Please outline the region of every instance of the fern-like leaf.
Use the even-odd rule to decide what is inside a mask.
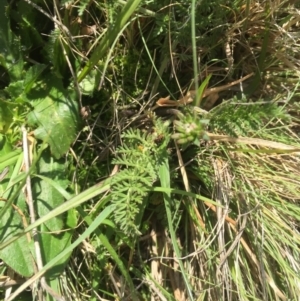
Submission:
[[[123,145],[118,148],[116,158],[113,163],[126,167],[118,173],[112,180],[112,199],[116,206],[114,217],[115,221],[126,236],[139,235],[139,225],[140,217],[145,208],[148,195],[152,188],[153,184],[157,179],[159,165],[162,160],[162,156],[166,156],[166,151],[170,136],[168,132],[168,124],[158,120],[154,120],[155,125],[152,132],[143,132],[138,129],[130,129],[122,135],[123,141]]]
[[[218,131],[233,136],[245,136],[254,135],[265,139],[266,129],[271,127],[279,120],[289,122],[290,118],[288,114],[286,113],[284,108],[273,102],[253,103],[249,103],[245,98],[239,101],[235,98],[231,101],[227,101],[213,109],[210,113],[210,120],[209,125],[211,131]]]

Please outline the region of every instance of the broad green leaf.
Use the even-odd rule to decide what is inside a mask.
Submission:
[[[72,66],[73,70],[76,70],[75,58],[69,44],[66,40],[62,38],[61,32],[59,29],[55,29],[50,32],[49,39],[44,48],[45,49],[45,53],[52,65],[51,71],[59,78],[67,80],[71,76],[70,72],[70,68],[69,64]],[[77,62],[79,67],[80,63]]]
[[[30,279],[23,284],[17,289],[14,291],[10,297],[10,300],[15,300],[15,297],[21,292],[33,283],[43,275],[63,258],[68,254],[73,251],[73,249],[81,243],[95,231],[109,216],[113,211],[115,209],[113,205],[110,205],[103,210],[86,230],[68,247],[62,252],[56,256],[56,257],[46,264],[44,265],[43,269],[38,272]],[[138,299],[136,298],[135,297],[134,301]]]
[[[18,81],[14,81],[10,83],[8,87],[5,88],[5,90],[10,96],[10,97],[14,99],[18,97],[23,93],[24,89],[24,81],[22,80]]]
[[[52,210],[60,205],[65,202],[63,195],[48,182],[40,178],[36,177],[32,179],[32,189],[37,208],[37,214],[41,217],[47,214]],[[50,152],[45,150],[36,166],[37,170],[37,174],[49,178],[55,182],[59,186],[65,190],[70,182],[66,178],[64,160],[57,160],[50,156]],[[43,224],[49,229],[45,230],[53,232],[63,230],[64,220],[65,216],[59,216],[54,218],[52,218]]]
[[[27,93],[30,91],[34,84],[37,80],[41,74],[45,69],[48,66],[41,64],[37,64],[33,66],[29,68],[29,69],[26,73],[25,79],[24,82],[24,87],[25,91],[23,92]]]
[[[8,172],[6,176],[0,181],[0,197],[4,200],[9,197],[9,191],[5,191],[7,190],[9,186],[13,186],[12,181],[19,182],[15,179],[15,175],[20,172],[19,171],[21,167],[21,162],[23,158],[23,154],[19,151],[12,151],[12,146],[6,141],[5,137],[4,137],[0,135],[0,174],[4,169],[8,168]],[[15,168],[16,169],[17,167],[18,171],[16,172]],[[1,218],[1,213],[0,215],[0,220]],[[1,208],[3,207],[2,205]]]
[[[40,240],[43,263],[45,265],[57,256],[63,252],[66,248],[70,246],[74,228],[75,228],[77,219],[76,216],[76,212],[73,208],[66,213],[66,219],[63,231],[55,233],[56,232],[49,232],[48,226],[47,228],[45,224],[42,224],[40,232],[41,236]],[[69,259],[72,252],[69,252],[63,257],[48,271],[46,276],[53,279],[59,276],[63,271]]]
[[[23,61],[21,52],[19,39],[15,36],[10,27],[10,21],[7,16],[8,8],[8,3],[4,0],[0,0],[0,64],[5,68],[6,68],[11,80],[17,80],[22,78],[23,65]]]
[[[0,100],[0,133],[5,134],[9,128],[13,120],[13,115],[7,102]]]
[[[63,195],[58,191],[67,189],[69,182],[66,178],[64,160],[56,160],[51,156],[49,151],[45,150],[36,166],[37,170],[37,174],[42,177],[33,177],[32,184],[32,188],[37,210],[37,216],[41,217],[46,215],[54,209],[63,204],[65,200]],[[50,219],[41,225],[40,230],[40,239],[43,262],[45,264],[54,258],[70,245],[74,227],[76,226],[76,219],[75,210],[71,209],[64,214]],[[56,277],[62,272],[70,254],[68,254],[63,258],[49,271],[48,275],[52,277]],[[47,177],[52,181],[45,181]]]
[[[24,94],[25,90],[24,81],[21,80],[17,81],[11,82],[7,88],[5,88],[5,92],[6,92],[10,95],[10,99],[7,103],[7,105],[9,105],[10,110],[16,110],[16,112],[19,112],[24,110],[27,106],[23,106],[28,100],[25,93]]]
[[[21,191],[24,186],[25,182],[25,173],[20,173],[20,170],[23,163],[23,152],[12,151],[0,158],[0,165],[1,171],[4,167],[9,168],[9,172],[6,178],[1,181],[1,193],[0,197],[4,202],[0,205],[3,205],[0,210],[0,221],[5,213],[13,208],[14,200],[20,198],[20,201],[15,205],[23,212],[26,207],[25,204],[25,198],[21,199],[20,197],[24,194]]]
[[[10,153],[12,149],[11,145],[8,143],[6,137],[1,134],[0,135],[0,157],[2,157]],[[8,182],[7,178],[9,175],[9,171],[8,174],[0,180],[0,196],[1,198],[3,194]],[[7,168],[8,168],[9,165],[2,162],[0,162],[0,174]]]
[[[66,58],[67,55],[69,59],[73,61],[73,56],[70,55],[70,51],[69,47],[66,42],[64,42],[61,38],[59,31],[58,31],[55,38],[55,41],[53,45],[53,56],[52,60],[53,66],[53,70],[56,76],[60,78],[65,78],[63,77],[68,76],[69,67]],[[66,55],[62,55],[62,53],[66,53]]]
[[[39,77],[42,73],[45,70],[46,66],[41,64],[37,64],[29,68],[25,76],[25,80],[14,81],[10,83],[8,87],[5,88],[5,92],[9,94],[11,99],[13,99],[13,102],[11,102],[11,105],[22,104],[28,101],[26,94],[29,93],[32,88],[37,81]]]
[[[18,24],[18,35],[20,38],[23,50],[27,51],[30,49],[32,52],[34,44],[34,49],[37,49],[43,46],[45,42],[42,37],[41,32],[45,32],[44,30],[51,21],[51,20],[46,18],[43,14],[27,2],[23,1],[17,1],[13,6],[13,8],[10,12],[10,18],[14,24]],[[42,3],[39,1],[35,1],[35,3],[40,5]]]
[[[12,243],[5,248],[0,251],[0,257],[5,263],[7,265],[19,274],[25,277],[30,277],[34,272],[34,259],[29,247],[28,246],[33,242],[29,242],[27,236],[23,236]],[[6,211],[0,220],[0,225],[1,229],[0,234],[0,241],[2,242],[7,239],[14,236],[18,233],[22,232],[26,225],[23,224],[21,212],[17,212],[16,208],[11,207],[10,209]]]
[[[11,194],[7,190],[8,185],[11,180],[19,170],[20,166],[16,163],[20,158],[20,151],[12,151],[12,147],[6,140],[3,135],[0,139],[0,173],[5,167],[9,167],[9,173],[0,183],[0,199],[1,197],[0,206],[2,214],[0,221],[0,240],[1,242],[13,236],[22,231],[27,226],[24,222],[25,214],[24,216],[25,198],[21,199],[16,205],[10,205],[10,207],[6,198]],[[27,236],[22,236],[20,239],[15,241],[0,251],[0,258],[11,268],[19,274],[25,277],[30,277],[33,273],[33,257],[28,247],[24,248],[24,245],[28,246],[29,242]]]
[[[63,162],[55,161],[50,155],[49,149],[48,152],[44,152],[41,158],[36,166],[37,172],[46,177],[50,177],[56,188],[52,187],[48,182],[40,178],[36,178],[32,179],[32,186],[33,194],[37,209],[37,216],[42,217],[58,206],[62,205],[65,202],[63,196],[57,192],[57,184],[62,190],[67,187],[68,183],[65,176]],[[74,227],[76,224],[76,214],[74,208],[68,211],[63,215],[50,219],[41,225],[39,229],[40,243],[43,261],[44,264],[50,261],[55,257],[66,249],[70,245]],[[32,267],[34,255],[29,248],[24,248],[24,245],[28,245],[27,236],[22,236],[21,238],[6,246],[0,253],[0,258],[9,266],[20,274],[27,277],[31,276],[33,272]],[[22,231],[28,224],[24,224],[24,218],[29,215],[25,212],[27,208],[24,195],[21,193],[15,205],[6,209],[0,220],[0,227],[5,230],[0,233],[0,241],[6,240]],[[69,258],[70,254],[68,253],[48,272],[47,276],[51,277],[58,276],[62,271]],[[12,194],[7,191],[0,195],[4,198]],[[4,157],[10,159],[7,153]],[[16,176],[15,169],[12,178]],[[3,202],[1,208],[8,202]],[[17,169],[19,172],[20,166]]]
[[[96,72],[97,71],[93,70],[81,81],[79,85],[81,89],[82,94],[87,95],[92,95],[94,89],[96,77]]]
[[[12,146],[7,141],[6,137],[4,135],[0,134],[0,156],[6,155],[7,154],[11,152],[12,148]]]
[[[0,249],[3,249],[23,235],[30,232],[33,229],[41,225],[48,220],[57,216],[73,208],[77,207],[83,203],[105,192],[110,189],[110,185],[105,180],[103,183],[99,183],[93,186],[79,194],[73,197],[58,207],[54,209],[46,215],[40,218],[34,223],[27,227],[22,234],[16,235],[16,236],[1,243],[0,244]]]
[[[28,94],[28,98],[34,108],[32,112],[28,114],[28,124],[37,127],[34,132],[36,138],[40,139],[49,144],[52,153],[55,158],[59,158],[67,152],[71,144],[76,137],[79,119],[78,118],[78,107],[77,103],[71,95],[69,91],[64,88],[61,80],[51,75],[41,81],[38,83],[32,91]]]

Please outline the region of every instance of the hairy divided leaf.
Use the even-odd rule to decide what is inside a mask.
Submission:
[[[235,98],[231,101],[227,101],[216,107],[210,112],[210,119],[209,126],[212,131],[216,131],[216,130],[224,132],[232,136],[246,136],[255,134],[259,134],[262,139],[265,133],[264,128],[267,122],[271,125],[273,119],[275,121],[279,120],[289,122],[290,116],[286,113],[286,109],[273,102],[266,102],[262,104],[258,103],[246,103],[247,99],[238,100]]]
[[[148,201],[148,196],[154,183],[158,177],[159,166],[162,164],[163,159],[168,156],[166,149],[170,140],[170,135],[168,132],[169,123],[164,122],[159,119],[154,119],[154,125],[153,132],[144,132],[138,129],[129,129],[122,135],[123,141],[123,145],[118,148],[117,153],[117,157],[113,162],[116,164],[122,165],[126,168],[122,170],[112,179],[112,199],[116,207],[114,214],[115,221],[119,226],[125,235],[130,236],[138,235],[142,216]]]

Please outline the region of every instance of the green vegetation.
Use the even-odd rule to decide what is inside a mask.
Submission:
[[[0,219],[1,299],[12,300],[71,300],[234,300],[298,300],[300,293],[300,206],[299,157],[300,151],[299,128],[299,4],[294,0],[276,1],[164,1],[145,0],[89,1],[0,1]]]

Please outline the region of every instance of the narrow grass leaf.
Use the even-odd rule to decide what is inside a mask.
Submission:
[[[102,222],[113,212],[114,208],[114,206],[107,206],[92,223],[80,236],[78,239],[77,239],[68,247],[62,252],[44,266],[43,269],[38,272],[31,278],[19,287],[14,293],[10,295],[7,301],[11,301],[15,299],[16,295],[17,296],[24,290],[38,279],[41,277],[51,268],[58,262],[74,250],[75,246],[76,247],[97,229]]]
[[[101,59],[105,56],[108,49],[113,43],[123,29],[126,23],[130,17],[134,12],[142,0],[129,0],[124,7],[120,13],[115,23],[110,26],[101,40],[98,46],[94,51],[91,57],[82,71],[78,77],[78,82],[81,82],[89,72],[98,62]]]
[[[163,195],[165,206],[167,216],[168,224],[172,242],[178,262],[179,262],[180,270],[186,286],[188,294],[190,300],[194,300],[191,287],[188,279],[181,259],[180,260],[181,254],[177,242],[177,240],[172,221],[171,198],[171,194],[167,192],[164,192]],[[166,188],[170,188],[170,171],[169,167],[168,160],[166,157],[164,161],[159,168],[159,176],[161,184],[161,186]]]

